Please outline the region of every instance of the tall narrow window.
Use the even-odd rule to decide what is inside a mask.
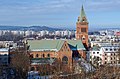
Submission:
[[[43,56],[44,57],[45,57],[44,53]]]
[[[64,64],[68,64],[68,59],[65,55],[62,59],[62,63]]]
[[[50,54],[47,54],[48,59],[50,56]]]
[[[37,55],[36,53],[36,57],[39,57],[38,53]]]

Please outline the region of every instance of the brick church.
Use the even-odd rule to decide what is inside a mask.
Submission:
[[[53,59],[60,59],[62,63],[66,64],[70,66],[72,66],[73,62],[74,60],[75,62],[75,58],[81,58],[81,57],[85,59],[86,59],[86,51],[88,47],[89,43],[88,45],[88,23],[85,13],[83,6],[82,5],[81,13],[76,23],[76,40],[65,40],[67,39],[63,40],[27,40],[29,46],[29,50],[31,58],[32,58],[31,61],[31,65],[36,66],[36,65],[45,64],[51,63],[55,60]]]

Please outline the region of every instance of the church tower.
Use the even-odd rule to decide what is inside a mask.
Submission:
[[[81,40],[85,47],[87,48],[88,46],[88,23],[87,18],[83,7],[82,5],[81,13],[79,17],[78,18],[76,25],[76,38],[77,40]]]

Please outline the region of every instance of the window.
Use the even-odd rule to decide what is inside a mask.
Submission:
[[[104,59],[107,60],[107,58]]]
[[[38,53],[37,55],[36,53],[36,57],[39,57]]]
[[[107,62],[104,63],[107,64]]]
[[[92,57],[93,56],[90,56],[90,60]]]
[[[96,53],[99,54],[99,52]]]
[[[68,59],[65,55],[62,59],[62,63],[64,64],[68,64]]]
[[[86,28],[81,28],[81,32],[86,32]]]
[[[105,56],[107,55],[106,53]]]
[[[45,57],[44,53],[42,56]]]
[[[115,52],[114,55],[115,57]]]
[[[92,53],[95,54],[95,52]]]
[[[105,50],[108,51],[107,47]]]
[[[113,50],[116,51],[116,49]]]
[[[109,50],[112,51],[112,49]]]
[[[50,54],[47,54],[47,57],[50,57]]]
[[[115,64],[115,61],[114,62]]]
[[[111,55],[112,57],[112,52]]]
[[[114,59],[116,59],[115,56]]]
[[[112,65],[112,60],[111,63]]]
[[[112,56],[111,59],[112,61]]]
[[[97,57],[98,62],[99,61],[99,57]]]

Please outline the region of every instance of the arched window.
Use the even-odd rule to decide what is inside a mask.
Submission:
[[[45,57],[44,53],[42,56]]]
[[[50,57],[50,54],[47,54],[47,57]]]
[[[37,55],[36,53],[36,57],[39,57],[38,53]]]
[[[68,59],[65,55],[62,59],[62,63],[64,64],[68,64]]]

